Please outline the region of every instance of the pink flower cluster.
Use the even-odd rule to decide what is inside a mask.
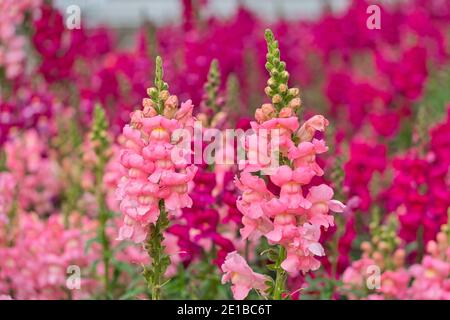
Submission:
[[[447,234],[444,232],[439,232],[435,240],[430,241],[427,246],[428,253],[423,259],[421,263],[411,266],[409,271],[411,276],[414,280],[410,290],[410,299],[445,300],[450,300],[450,249],[448,231],[447,229]]]
[[[137,243],[141,243],[146,239],[149,229],[149,224],[155,224],[160,214],[160,202],[164,201],[164,209],[171,215],[179,215],[180,209],[192,206],[192,200],[188,194],[188,185],[193,179],[197,170],[194,165],[188,166],[184,158],[173,157],[173,151],[177,153],[176,147],[172,140],[172,133],[176,130],[192,126],[192,112],[193,106],[190,100],[181,104],[181,108],[178,109],[178,100],[176,96],[166,96],[164,115],[157,114],[151,100],[147,98],[143,101],[144,109],[133,112],[131,116],[131,124],[124,127],[123,132],[125,142],[120,157],[121,164],[128,170],[120,182],[117,193],[120,204],[120,209],[124,217],[124,222],[119,232],[119,239],[130,239]]]
[[[424,256],[421,262],[408,267],[404,267],[405,257],[405,251],[402,249],[397,249],[391,257],[386,258],[382,258],[380,252],[375,251],[371,253],[364,252],[362,258],[353,262],[350,267],[346,269],[342,276],[345,290],[351,290],[344,294],[352,299],[402,299],[425,300],[446,300],[450,299],[450,250],[448,232],[448,226],[443,224],[442,231],[437,234],[436,240],[431,240],[427,245],[427,255]],[[376,275],[376,270],[381,270],[378,287],[370,288],[368,286],[371,277],[373,280]]]
[[[4,244],[6,240],[6,227],[10,222],[10,214],[14,208],[14,204],[16,193],[16,181],[11,173],[7,172],[0,172],[0,226],[0,244]]]
[[[383,194],[387,210],[392,211],[397,210],[401,226],[399,233],[402,238],[409,242],[417,239],[419,227],[423,228],[423,238],[419,239],[425,243],[434,239],[441,226],[447,222],[447,211],[450,206],[450,180],[448,175],[450,164],[447,149],[450,144],[450,107],[449,105],[447,119],[430,131],[430,146],[425,157],[419,156],[418,151],[414,149],[404,156],[393,160],[394,178],[391,185]]]
[[[265,180],[253,173],[265,168],[265,164],[247,164],[236,183],[242,194],[237,203],[238,208],[243,214],[242,222],[244,226],[241,230],[242,239],[257,238],[263,235],[268,239],[269,243],[283,246],[287,251],[287,256],[280,266],[291,275],[296,276],[300,271],[304,273],[312,270],[316,270],[321,266],[317,258],[325,255],[324,249],[320,243],[321,227],[327,228],[335,223],[328,211],[342,212],[344,208],[343,203],[333,199],[333,190],[325,184],[317,186],[308,186],[314,176],[323,176],[323,171],[316,161],[316,155],[327,151],[324,141],[313,138],[317,131],[324,131],[329,122],[322,116],[315,116],[309,119],[300,128],[297,117],[291,115],[288,109],[281,110],[279,119],[270,116],[275,114],[272,104],[266,104],[256,111],[256,118],[260,121],[252,123],[252,128],[256,131],[254,135],[258,135],[261,129],[275,129],[279,130],[280,149],[282,157],[286,158],[288,162],[276,168],[268,175],[268,179],[279,189],[279,193],[272,193],[268,188]],[[253,149],[246,150],[248,154],[260,152],[261,145],[252,144]],[[308,188],[308,193],[304,196],[304,189]],[[270,138],[264,141],[270,145]],[[270,150],[269,147],[262,150]]]
[[[0,246],[0,258],[2,265],[0,272],[0,294],[11,294],[16,299],[53,299],[88,298],[94,291],[97,283],[84,272],[80,274],[79,289],[74,290],[68,282],[67,276],[75,271],[68,269],[71,265],[87,271],[94,261],[96,256],[92,250],[86,255],[85,248],[86,241],[92,236],[93,227],[92,222],[86,219],[81,219],[80,223],[84,224],[85,231],[91,230],[91,233],[83,232],[79,227],[65,229],[60,215],[53,215],[46,221],[40,220],[37,216],[30,214],[22,214],[18,224],[13,246],[5,245]]]
[[[57,178],[58,168],[55,162],[50,158],[43,140],[35,130],[31,129],[21,134],[12,134],[9,141],[5,143],[4,147],[6,154],[6,167],[9,171],[14,179],[17,186],[17,195],[18,207],[23,210],[30,210],[40,214],[50,213],[54,209],[53,202],[59,192],[59,183]]]

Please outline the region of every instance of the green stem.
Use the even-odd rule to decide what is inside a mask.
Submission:
[[[286,274],[286,272],[282,269],[281,264],[284,260],[286,257],[286,251],[284,247],[283,246],[279,246],[279,251],[277,260],[275,264],[276,272],[276,276],[274,289],[273,296],[273,300],[280,300],[282,299],[282,295],[285,290]]]
[[[17,212],[18,202],[17,198],[18,196],[18,192],[15,192],[15,195],[10,209],[8,213],[8,223],[6,226],[6,238],[8,246],[13,246],[14,244],[14,226],[16,223]]]
[[[156,224],[150,226],[150,234],[147,241],[147,251],[152,261],[151,265],[151,269],[145,269],[144,274],[151,292],[151,296],[152,300],[161,300],[161,291],[163,283],[163,278],[168,266],[170,262],[169,258],[164,251],[165,248],[163,244],[164,237],[163,233],[169,224],[168,215],[165,209],[163,200],[161,200],[159,204],[160,214]]]
[[[110,244],[109,239],[106,232],[107,227],[107,223],[109,219],[109,214],[106,203],[104,194],[102,190],[102,186],[104,167],[104,161],[100,160],[100,164],[98,168],[96,173],[97,187],[97,202],[99,206],[99,234],[100,240],[102,247],[102,259],[104,267],[104,280],[105,294],[107,299],[112,298],[112,291],[110,277],[110,263],[111,257]]]

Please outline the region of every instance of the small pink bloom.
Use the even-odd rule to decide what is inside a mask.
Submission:
[[[232,286],[233,297],[237,300],[242,300],[246,298],[251,289],[254,289],[260,292],[263,296],[268,287],[266,283],[269,279],[264,275],[253,272],[243,257],[239,255],[236,251],[230,253],[226,256],[225,261],[221,267],[224,274],[222,278],[222,283],[231,282]]]
[[[334,225],[334,219],[332,215],[328,215],[329,210],[336,212],[343,212],[345,206],[339,201],[332,199],[334,193],[332,189],[328,185],[322,184],[318,186],[314,186],[309,189],[309,193],[306,198],[306,199],[312,203],[311,207],[308,211],[309,220],[311,223],[323,226],[326,228]]]
[[[288,165],[283,165],[276,170],[275,174],[270,176],[270,178],[273,183],[281,188],[280,195],[280,200],[286,203],[289,209],[295,209],[301,207],[306,209],[311,207],[311,203],[303,197],[302,192],[301,186],[310,182],[314,174],[306,168],[299,168],[292,170]]]

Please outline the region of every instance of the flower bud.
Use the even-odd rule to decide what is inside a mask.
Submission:
[[[393,260],[395,265],[399,268],[403,267],[404,263],[404,261],[406,254],[404,249],[397,249],[394,254]]]
[[[448,242],[448,239],[446,234],[442,232],[439,232],[436,237],[437,243],[438,243],[440,247],[446,247]]]
[[[261,123],[265,121],[265,116],[261,108],[259,108],[255,110],[255,118],[259,124],[260,123]]]
[[[167,100],[165,100],[164,106],[167,107],[173,108],[177,108],[178,104],[178,99],[176,95],[172,95],[168,97]]]
[[[272,102],[273,104],[277,104],[281,102],[282,101],[282,97],[278,94],[274,95],[272,98]]]
[[[274,114],[275,114],[275,110],[272,104],[266,103],[261,106],[261,109],[264,115],[267,119],[273,118]]]
[[[144,98],[142,102],[142,104],[144,108],[149,107],[154,107],[155,104],[153,100],[149,98]]]
[[[384,258],[382,254],[379,252],[377,251],[373,253],[372,257],[376,264],[381,268],[385,267],[384,266]]]
[[[156,112],[155,108],[150,106],[151,107],[144,107],[143,113],[145,117],[153,117],[157,115],[157,110]]]
[[[287,85],[283,83],[279,85],[278,88],[279,92],[283,93],[287,91],[288,89]]]
[[[151,97],[152,97],[157,93],[157,89],[155,87],[151,87],[147,89],[147,94]]]
[[[295,110],[299,108],[301,105],[301,100],[298,96],[297,98],[295,98],[290,101],[288,106],[291,108]]]
[[[170,119],[171,119],[174,117],[177,110],[178,102],[178,98],[175,96],[173,95],[168,97],[164,104],[164,116],[165,116]]]
[[[288,107],[284,107],[286,108],[282,108],[279,114],[279,117],[282,118],[287,118],[293,116],[294,113],[293,112],[292,108]]]
[[[385,241],[380,241],[379,245],[378,243],[378,248],[383,251],[387,251],[389,248],[388,242],[387,244]]]
[[[296,97],[300,94],[300,90],[297,88],[291,88],[288,90],[288,94],[294,97]]]
[[[427,252],[433,256],[438,255],[439,252],[437,243],[436,242],[432,240],[427,243]]]
[[[159,95],[159,99],[165,102],[169,97],[170,95],[168,91],[166,90],[162,90]]]

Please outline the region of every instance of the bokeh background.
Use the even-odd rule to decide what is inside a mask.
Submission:
[[[114,193],[122,172],[117,159],[122,127],[130,121],[129,113],[139,107],[153,81],[155,56],[162,56],[166,82],[181,101],[192,99],[198,113],[205,112],[205,85],[212,60],[217,59],[220,79],[215,99],[222,118],[209,115],[220,128],[248,128],[256,108],[268,101],[264,91],[268,75],[264,67],[266,57],[265,28],[273,30],[290,75],[289,84],[301,89],[303,120],[320,113],[331,122],[325,135],[330,150],[319,160],[326,173],[323,179],[334,187],[337,199],[347,204],[346,212],[336,217],[336,226],[328,230],[322,240],[327,251],[318,274],[288,280],[293,291],[303,286],[310,288],[299,296],[306,298],[366,297],[371,293],[362,288],[356,296],[337,291],[342,282],[360,283],[354,263],[369,256],[383,266],[383,271],[395,271],[394,253],[403,249],[402,269],[423,262],[438,275],[429,282],[419,282],[414,290],[408,290],[410,276],[390,279],[401,289],[377,293],[377,297],[450,299],[448,254],[438,254],[445,268],[441,269],[423,258],[434,255],[427,248],[447,222],[450,199],[450,123],[449,114],[450,92],[450,2],[445,0],[374,1],[354,0],[215,1],[211,0],[94,1],[0,0],[0,294],[17,299],[121,298],[148,297],[139,273],[146,258],[138,248],[116,243],[119,212]],[[241,216],[235,205],[239,193],[232,186],[234,170],[225,175],[225,187],[219,195],[210,196],[216,186],[211,171],[198,176],[198,208],[189,212],[169,230],[168,237],[176,249],[170,270],[176,279],[168,286],[167,297],[188,298],[229,298],[230,294],[220,286],[220,269],[202,261],[213,261],[219,267],[228,252],[242,248],[238,234]],[[108,145],[101,181],[96,177],[98,156],[91,142],[96,104],[106,112]],[[83,290],[68,291],[66,284],[66,268],[73,264],[80,266],[83,274]],[[76,4],[81,8],[81,28],[71,30],[66,27],[67,7]],[[381,29],[367,29],[367,7],[376,3],[381,11]],[[103,282],[105,257],[101,242],[108,241],[113,287],[106,290]],[[100,210],[107,210],[111,217],[101,240],[98,235]],[[198,233],[218,245],[213,253],[196,237]],[[364,251],[360,244],[369,242],[372,249]],[[105,203],[99,200],[96,190],[102,190]],[[265,262],[253,257],[260,269]],[[198,274],[213,274],[205,281]],[[193,278],[191,287],[182,279]],[[213,208],[204,215],[205,204]],[[203,219],[193,219],[195,213]]]

